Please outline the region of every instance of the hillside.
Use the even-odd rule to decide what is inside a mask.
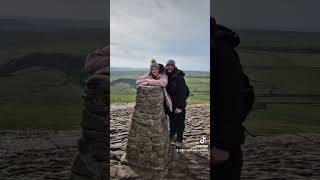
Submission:
[[[80,74],[86,55],[96,49],[106,46],[109,37],[105,26],[99,22],[77,21],[51,19],[10,19],[0,19],[0,36],[1,40],[0,45],[0,111],[1,117],[0,128],[5,129],[28,128],[43,128],[62,129],[79,128],[79,123],[83,90],[81,86],[83,74]]]
[[[241,39],[241,43],[238,49],[241,61],[245,71],[252,81],[255,88],[256,96],[255,110],[250,115],[246,122],[248,129],[258,134],[273,134],[305,132],[320,132],[320,125],[318,118],[320,115],[320,85],[317,78],[320,77],[320,33],[311,33],[267,31],[239,31]]]
[[[110,76],[111,82],[111,103],[134,102],[135,100],[135,95],[136,79],[146,73],[146,71],[141,71],[135,70],[133,71],[111,71],[111,78]],[[186,82],[190,90],[190,94],[188,99],[188,103],[193,104],[209,104],[210,98],[210,72],[190,71],[185,71],[185,76]]]
[[[72,128],[79,127],[81,96],[82,92],[80,85],[81,74],[78,74],[86,54],[97,48],[104,47],[107,39],[106,32],[99,29],[88,30],[79,28],[78,31],[70,32],[45,31],[40,33],[22,30],[10,31],[0,30],[1,41],[0,46],[0,81],[1,85],[0,94],[0,112],[5,118],[0,122],[1,128],[39,127],[66,128]],[[275,32],[253,31],[240,31],[241,44],[238,50],[245,71],[253,82],[257,96],[255,108],[246,122],[249,129],[255,133],[264,133],[320,132],[320,124],[318,120],[320,109],[320,85],[317,80],[320,75],[320,54],[317,50],[320,46],[320,33]],[[142,76],[146,71],[141,69],[127,70],[111,68],[111,102],[135,102],[135,92],[134,83],[137,77]],[[188,104],[209,103],[210,86],[209,72],[196,72],[186,71],[186,79],[191,91]],[[313,49],[313,52],[301,51],[307,48]]]
[[[78,55],[59,53],[33,53],[17,58],[11,59],[0,66],[0,76],[13,76],[15,72],[34,67],[41,67],[42,69],[53,70],[57,70],[61,71],[71,78],[73,81],[79,84],[80,79],[81,70],[85,62],[86,54]]]

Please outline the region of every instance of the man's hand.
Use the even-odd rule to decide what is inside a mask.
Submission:
[[[182,112],[182,109],[176,108],[175,111],[176,114],[178,114]]]
[[[211,157],[213,157],[213,164],[219,164],[224,162],[228,160],[229,158],[229,152],[225,150],[214,147],[214,149],[210,152],[214,154],[211,154]]]

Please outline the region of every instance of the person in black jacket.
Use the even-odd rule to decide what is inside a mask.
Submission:
[[[238,55],[234,48],[238,46],[240,42],[239,35],[227,28],[220,25],[216,25],[215,20],[211,18],[211,45],[211,52],[214,56],[211,56],[212,74],[213,81],[211,97],[213,104],[211,113],[213,118],[211,122],[212,138],[211,149],[213,161],[212,175],[212,179],[217,180],[240,180],[242,167],[242,153],[241,146],[244,142],[244,129],[242,125],[243,121],[244,121],[241,109],[242,101],[240,93],[242,84],[241,76],[243,72]]]
[[[183,134],[185,127],[186,105],[186,100],[189,93],[189,90],[186,84],[184,77],[185,73],[177,68],[175,65],[175,61],[171,59],[169,60],[168,60],[165,67],[166,73],[168,77],[168,83],[166,89],[172,101],[172,106],[173,112],[171,112],[167,110],[166,111],[169,117],[170,127],[170,141],[172,145],[176,145],[178,149],[179,148],[182,148]],[[177,137],[175,140],[175,135],[177,135]]]

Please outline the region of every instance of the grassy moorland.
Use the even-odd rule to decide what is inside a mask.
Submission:
[[[102,27],[100,28],[86,28],[86,25],[80,28],[66,29],[58,24],[57,30],[43,26],[34,28],[30,25],[19,24],[23,29],[15,28],[15,23],[12,30],[0,29],[0,82],[1,86],[0,91],[0,129],[42,128],[63,129],[78,128],[81,116],[81,97],[82,93],[80,72],[87,54],[97,48],[104,47],[108,41],[106,29]],[[10,22],[17,22],[12,20],[0,20],[0,24]],[[50,24],[46,20],[45,24]],[[31,29],[25,29],[26,26]]]
[[[12,31],[0,29],[1,40],[0,45],[0,129],[35,128],[68,129],[78,128],[81,114],[82,91],[80,73],[86,54],[97,48],[105,46],[108,41],[105,29],[80,29],[73,31],[44,31],[16,30]],[[314,132],[320,132],[320,85],[319,81],[320,73],[320,33],[279,32],[275,31],[250,31],[238,31],[241,37],[241,44],[238,49],[244,69],[251,79],[255,87],[257,97],[254,109],[246,122],[248,129],[257,134],[268,134]],[[145,71],[133,71],[123,72],[111,71],[111,102],[134,102],[135,89],[133,83],[137,77],[143,75]],[[191,92],[188,104],[209,103],[209,73],[186,71],[186,80]]]
[[[134,102],[135,100],[136,87],[135,82],[138,77],[144,75],[147,71],[111,71],[111,94],[110,99],[111,97],[111,103],[125,103]],[[186,71],[185,79],[190,91],[190,95],[187,101],[190,104],[210,104],[210,72],[198,72],[192,71],[190,72]]]
[[[255,133],[259,134],[290,133],[313,132],[320,132],[320,85],[319,81],[320,73],[320,33],[277,32],[275,31],[239,31],[242,41],[239,51],[242,64],[246,73],[247,73],[253,82],[256,91],[257,97],[254,110],[250,115],[246,123],[247,127]]]

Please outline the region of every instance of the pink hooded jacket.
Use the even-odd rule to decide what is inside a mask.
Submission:
[[[152,74],[151,76],[149,71],[148,73],[143,76],[138,78],[136,82],[137,85],[143,85],[158,86],[162,87],[164,92],[165,98],[166,103],[169,108],[170,111],[173,112],[172,107],[172,102],[170,97],[166,90],[166,87],[168,83],[168,78],[166,74],[160,74],[155,78],[157,79],[153,79]]]

